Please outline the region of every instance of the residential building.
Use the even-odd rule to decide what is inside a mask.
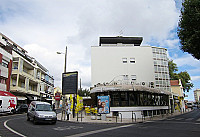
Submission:
[[[194,89],[194,96],[195,102],[200,102],[200,89],[196,89],[195,91]]]
[[[32,57],[28,55],[26,50],[21,47],[4,35],[0,33],[0,39],[4,46],[11,50],[12,50],[12,59],[13,57],[12,66],[12,72],[10,86],[10,91],[18,97],[18,103],[29,103],[33,100],[43,100],[47,101],[51,103],[52,101],[53,94],[54,90],[54,80],[52,76],[50,76],[48,70]]]
[[[10,83],[12,68],[12,51],[8,49],[5,45],[4,47],[4,42],[1,38],[0,41],[0,90],[3,91],[9,91],[10,89]]]
[[[174,111],[179,111],[184,112],[185,110],[184,96],[183,87],[181,81],[181,79],[177,80],[170,80],[170,83],[173,96],[173,101]]]
[[[115,115],[116,112],[122,114],[124,118],[131,118],[133,111],[137,116],[138,119],[144,116],[149,116],[169,113],[172,108],[170,103],[172,99],[170,101],[171,93],[168,65],[167,50],[164,48],[148,46],[140,46],[142,42],[143,38],[141,37],[123,37],[100,37],[99,46],[91,46],[91,82],[93,87],[91,91],[94,100],[95,100],[93,104],[97,104],[97,96],[110,96],[110,116]]]

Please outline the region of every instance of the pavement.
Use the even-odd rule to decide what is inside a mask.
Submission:
[[[80,112],[79,114],[78,117],[78,120],[76,116],[75,115],[74,119],[72,114],[69,114],[69,120],[67,120],[67,115],[65,118],[61,119],[62,114],[60,113],[57,114],[57,119],[60,121],[76,122],[87,123],[96,123],[98,124],[105,123],[109,124],[108,123],[137,123],[153,121],[166,119],[167,118],[179,115],[190,112],[191,111],[193,110],[187,110],[187,111],[183,113],[179,112],[175,112],[172,114],[157,115],[152,117],[145,117],[145,119],[137,118],[139,119],[126,118],[122,118],[118,116],[119,117],[107,117],[107,118],[103,120],[104,119],[100,119],[100,117],[95,115],[90,114],[86,114],[85,111],[82,111],[82,117]]]

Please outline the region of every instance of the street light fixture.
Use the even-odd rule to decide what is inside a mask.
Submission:
[[[66,112],[66,107],[65,100],[66,102],[65,95],[62,94],[62,102],[63,100],[62,107],[62,112],[61,121],[63,117],[63,112],[64,114],[64,121],[66,116],[65,110]],[[66,73],[67,59],[67,45],[66,48],[65,53],[59,52],[55,52],[58,54],[65,54],[65,58],[64,69],[64,73]],[[64,93],[63,91],[62,93]],[[63,90],[63,89],[62,88],[62,90]]]

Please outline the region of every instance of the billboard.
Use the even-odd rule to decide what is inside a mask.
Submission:
[[[101,114],[109,114],[110,112],[110,103],[109,96],[97,96],[97,101],[98,113]]]
[[[78,85],[78,72],[76,71],[74,72],[67,72],[62,74],[62,93],[63,95],[68,94],[75,94],[77,93]]]

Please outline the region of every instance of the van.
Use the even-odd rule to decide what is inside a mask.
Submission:
[[[17,97],[9,92],[7,91],[0,91],[0,113],[14,113],[16,108],[17,102]]]
[[[38,101],[32,101],[29,106],[27,114],[27,121],[28,121],[32,120],[34,124],[37,124],[38,122],[42,122],[56,124],[57,118],[57,114],[54,112],[50,103]]]

